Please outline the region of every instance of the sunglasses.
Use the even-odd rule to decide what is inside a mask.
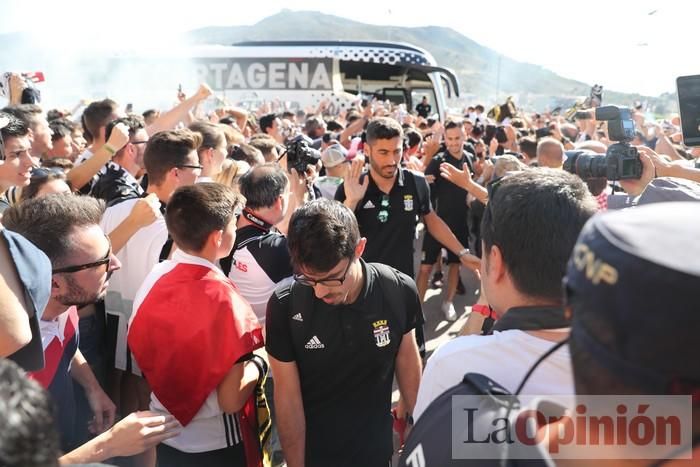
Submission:
[[[53,269],[51,274],[68,273],[73,273],[92,268],[98,267],[107,264],[107,269],[109,269],[109,265],[111,261],[112,250],[111,243],[108,237],[105,235],[109,243],[108,253],[102,258],[96,261],[79,265],[69,266],[61,268]]]

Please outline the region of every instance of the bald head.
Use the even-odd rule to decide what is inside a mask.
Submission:
[[[546,167],[560,169],[563,167],[564,152],[564,148],[561,142],[553,138],[544,138],[539,141],[537,148],[537,159],[540,167]]]

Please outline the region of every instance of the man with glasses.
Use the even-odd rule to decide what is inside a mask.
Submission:
[[[153,223],[137,231],[126,243],[117,255],[123,267],[112,279],[105,300],[108,341],[114,356],[114,367],[116,371],[110,391],[123,414],[148,407],[148,389],[140,375],[138,367],[132,358],[127,348],[126,338],[127,324],[131,315],[134,297],[146,276],[157,263],[170,257],[172,245],[163,216],[161,215]],[[179,187],[194,184],[201,171],[197,152],[202,140],[200,135],[187,129],[158,132],[151,137],[144,153],[144,164],[149,176],[149,185],[146,194],[154,193],[159,201],[160,213],[164,214],[166,205],[175,190]],[[139,199],[133,198],[106,209],[101,225],[105,231],[111,232],[125,220]],[[121,392],[122,399],[116,399]]]
[[[128,142],[120,149],[116,151],[111,161],[104,166],[97,175],[97,180],[93,185],[89,195],[106,201],[107,206],[112,206],[128,199],[140,198],[144,191],[138,180],[144,169],[144,157],[145,149],[149,139],[143,120],[139,116],[131,115],[130,116],[117,119],[112,121],[106,126],[105,137],[109,139],[116,125],[123,123],[128,129]]]
[[[31,170],[34,164],[31,154],[31,142],[29,136],[29,128],[27,124],[10,114],[0,112],[0,214],[10,207],[10,203],[4,193],[13,186],[23,187],[30,183]]]
[[[6,211],[3,222],[7,228],[26,237],[48,256],[52,264],[51,295],[40,321],[40,326],[46,367],[30,375],[50,392],[58,408],[58,423],[61,434],[63,450],[67,452],[77,446],[76,434],[83,428],[76,425],[74,381],[83,387],[94,416],[89,428],[95,435],[111,427],[115,417],[115,406],[107,396],[78,348],[78,307],[93,303],[105,296],[111,274],[120,268],[120,262],[112,253],[109,239],[98,225],[104,210],[104,204],[94,198],[54,195],[48,195],[23,202]]]
[[[267,333],[266,347],[275,381],[275,403],[278,428],[288,466],[388,466],[392,453],[392,418],[390,414],[392,382],[395,373],[401,394],[409,411],[413,408],[422,367],[413,329],[422,324],[422,312],[415,285],[410,277],[388,266],[365,262],[362,258],[368,240],[361,237],[355,217],[350,209],[339,203],[325,199],[317,199],[298,208],[290,220],[288,246],[296,274],[294,283],[277,289],[268,302],[266,327]]]

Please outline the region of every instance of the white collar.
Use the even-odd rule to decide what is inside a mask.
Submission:
[[[42,346],[45,351],[54,338],[57,338],[62,346],[64,341],[65,329],[72,307],[69,307],[67,310],[52,320],[47,321],[45,320],[39,320],[39,325],[42,342]]]
[[[201,257],[189,254],[178,248],[172,255],[172,261],[177,262],[175,263],[193,264],[207,267],[223,275],[223,271],[215,264]]]

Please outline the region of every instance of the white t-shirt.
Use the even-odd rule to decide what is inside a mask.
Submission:
[[[75,166],[78,166],[82,164],[93,156],[95,154],[89,149],[85,149],[83,153],[82,153],[76,158],[75,162]]]
[[[425,411],[429,404],[448,389],[461,382],[466,373],[480,373],[491,378],[513,394],[535,361],[557,343],[535,337],[521,330],[506,330],[486,336],[467,336],[459,337],[439,347],[428,361],[420,385],[413,415],[416,420]],[[564,346],[543,361],[531,376],[521,392],[530,395],[575,394],[568,346]]]
[[[159,261],[162,249],[168,238],[166,223],[163,217],[159,217],[155,222],[137,231],[116,255],[121,263],[121,269],[115,271],[110,279],[105,300],[105,310],[107,315],[117,316],[118,326],[115,354],[115,365],[117,369],[127,370],[127,325],[131,316],[134,297],[148,274]],[[138,199],[129,199],[107,209],[100,224],[105,232],[110,233],[128,216]],[[131,371],[140,376],[140,371],[134,359],[131,357]]]

